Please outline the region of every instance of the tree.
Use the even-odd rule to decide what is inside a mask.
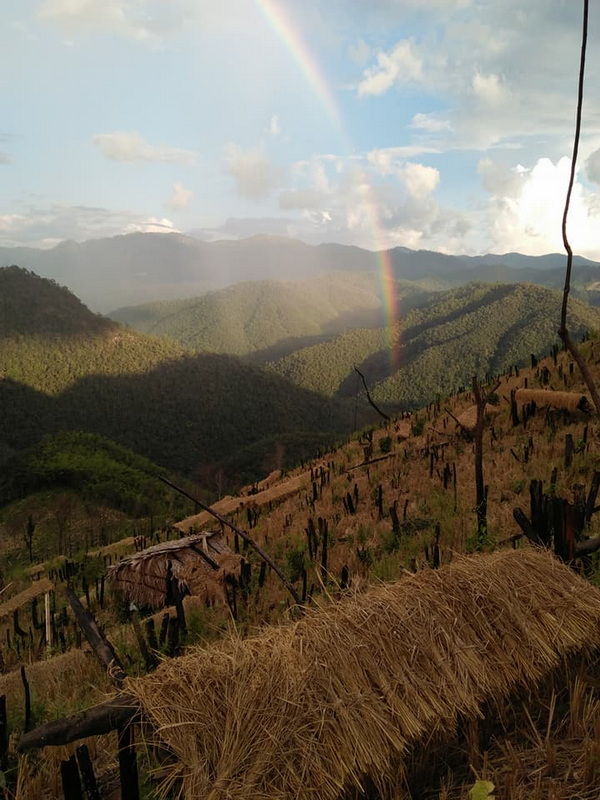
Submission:
[[[476,403],[477,414],[474,434],[475,454],[476,513],[477,521],[477,535],[478,543],[482,544],[487,534],[487,488],[484,483],[483,462],[483,433],[485,421],[485,410],[486,406],[500,385],[500,380],[495,384],[493,388],[486,393],[482,393],[482,387],[475,375],[472,380],[472,385]]]
[[[33,542],[36,525],[32,515],[30,514],[25,525],[25,529],[23,535],[23,540],[28,552],[29,559],[31,564],[33,563]]]

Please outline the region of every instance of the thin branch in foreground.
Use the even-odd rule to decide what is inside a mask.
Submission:
[[[388,421],[390,420],[390,417],[378,407],[372,399],[364,376],[356,366],[354,366],[354,371],[359,375],[362,380],[365,390],[368,402],[381,417]]]
[[[583,7],[583,20],[576,117],[576,122],[570,176],[565,203],[562,221],[562,235],[563,243],[567,256],[567,263],[561,310],[561,317],[559,335],[566,349],[572,356],[578,366],[592,398],[597,413],[600,414],[600,398],[590,371],[578,348],[570,336],[567,327],[567,316],[573,260],[573,252],[567,234],[567,224],[571,197],[575,179],[581,127],[585,66],[587,43],[589,7],[589,0],[584,0]]]

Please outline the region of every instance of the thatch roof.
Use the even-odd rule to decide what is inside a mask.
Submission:
[[[364,775],[368,775],[385,797],[404,798],[401,776],[406,758],[432,740],[452,737],[459,717],[479,717],[483,705],[522,689],[532,690],[567,658],[600,647],[600,592],[544,551],[522,550],[463,558],[439,570],[424,571],[312,612],[290,626],[270,629],[248,640],[234,638],[165,663],[153,674],[129,683],[128,689],[137,696],[145,714],[176,757],[172,778],[182,780],[182,796],[217,800],[285,800],[338,800],[346,790],[360,787]]]
[[[590,414],[593,410],[590,400],[584,394],[571,392],[536,389],[518,389],[515,393],[515,401],[519,404],[527,404],[533,401],[539,406],[548,406],[573,412],[580,411]]]
[[[221,582],[225,574],[239,574],[240,557],[233,554],[220,532],[206,532],[153,546],[119,562],[108,569],[108,577],[124,598],[140,607],[158,608],[164,606],[166,602],[168,566],[170,561],[173,577],[178,578],[181,592],[203,596],[209,594],[213,597],[222,594]],[[219,569],[215,571],[201,555],[201,550]]]

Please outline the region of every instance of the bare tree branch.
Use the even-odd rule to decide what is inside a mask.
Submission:
[[[559,335],[568,351],[572,356],[579,368],[589,390],[597,412],[600,414],[600,398],[590,371],[585,361],[571,338],[567,329],[567,316],[573,260],[573,252],[567,234],[567,224],[571,197],[575,178],[581,128],[586,53],[588,28],[589,0],[584,0],[583,7],[583,19],[576,119],[570,176],[565,203],[562,221],[562,237],[565,250],[567,254],[567,263],[562,302]]]
[[[364,386],[368,402],[375,410],[381,417],[388,421],[390,420],[390,417],[378,407],[372,399],[364,376],[356,366],[354,366],[354,369],[361,378]]]

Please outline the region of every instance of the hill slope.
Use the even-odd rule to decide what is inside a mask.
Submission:
[[[558,294],[534,285],[494,285],[473,284],[442,294],[423,307],[409,310],[394,332],[394,359],[390,360],[388,335],[384,329],[354,330],[340,335],[329,342],[307,347],[269,365],[274,371],[306,388],[325,392],[328,396],[348,397],[362,392],[362,385],[353,371],[354,365],[359,365],[367,380],[377,401],[405,408],[416,408],[469,382],[472,375],[493,374],[513,364],[523,363],[530,355],[548,352],[555,341],[560,299]],[[575,335],[600,327],[600,312],[576,301],[572,301],[569,326]]]
[[[4,315],[0,391],[0,443],[12,451],[35,444],[43,434],[66,430],[87,430],[115,440],[165,466],[190,474],[196,466],[228,458],[240,448],[282,434],[325,433],[331,436],[350,430],[353,421],[351,412],[338,402],[334,403],[254,366],[230,357],[211,355],[194,356],[173,342],[139,334],[116,323],[96,317],[61,288],[15,268],[1,272],[4,291],[2,308],[11,309],[29,296],[33,310],[38,307],[40,286],[47,315],[39,322],[33,313],[29,323],[30,334],[10,335],[10,314]],[[53,308],[61,309],[70,303],[78,314],[65,333],[52,329]]]
[[[110,314],[111,318],[126,323],[139,330],[170,338],[193,350],[245,355],[269,348],[279,344],[283,347],[286,340],[313,337],[329,336],[346,328],[374,324],[382,324],[381,303],[376,277],[373,273],[356,273],[340,272],[321,276],[309,281],[248,281],[195,298],[120,309]]]

